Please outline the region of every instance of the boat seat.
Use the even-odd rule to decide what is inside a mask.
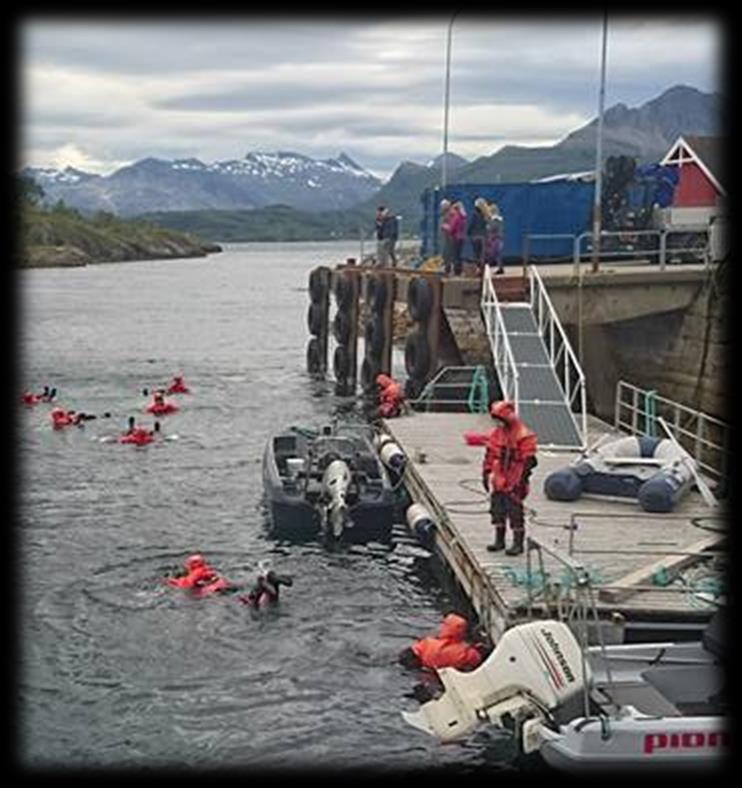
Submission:
[[[681,711],[660,692],[650,684],[639,682],[634,682],[626,684],[617,684],[614,688],[603,686],[595,692],[596,699],[602,706],[607,708],[612,701],[620,706],[629,705],[634,706],[638,711],[651,716],[681,716]]]
[[[724,673],[720,666],[712,664],[702,665],[680,665],[656,666],[642,672],[642,677],[655,689],[684,714],[717,714],[724,701]]]

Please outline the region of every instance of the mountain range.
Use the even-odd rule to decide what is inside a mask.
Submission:
[[[145,158],[107,175],[95,175],[77,169],[27,168],[22,172],[33,178],[44,190],[46,202],[54,203],[60,200],[84,213],[103,211],[125,217],[156,211],[221,210],[254,209],[280,203],[304,210],[339,210],[355,205],[378,191],[382,182],[343,153],[335,159],[316,160],[296,152],[280,151],[275,153],[251,152],[242,159],[207,164],[194,158],[171,161],[153,158]]]
[[[267,211],[274,222],[277,214],[270,206],[283,205],[280,215],[287,219],[292,208],[297,212],[293,223],[292,238],[308,213],[319,214],[311,222],[315,233],[323,223],[328,226],[328,237],[338,237],[338,227],[372,225],[376,205],[385,204],[403,217],[402,229],[415,234],[420,220],[420,195],[425,189],[441,182],[442,155],[425,164],[403,161],[385,184],[343,153],[335,159],[318,160],[294,152],[248,153],[244,159],[206,164],[196,159],[170,161],[147,158],[102,177],[73,169],[57,170],[28,168],[24,171],[41,185],[49,202],[61,201],[83,212],[106,211],[123,216],[148,214],[159,223],[186,228],[199,212],[208,211],[210,239],[225,240],[219,234],[220,213],[235,226],[235,216],[254,211],[252,227],[260,226],[260,216]],[[603,156],[629,155],[641,163],[660,160],[680,134],[719,135],[723,127],[721,95],[678,84],[635,109],[620,103],[608,108],[603,115]],[[486,183],[526,181],[568,172],[594,170],[597,132],[597,117],[552,146],[530,147],[507,145],[493,154],[470,161],[451,153],[447,154],[447,178],[449,183]],[[339,211],[348,214],[349,221],[338,222]],[[254,234],[240,240],[259,240]]]

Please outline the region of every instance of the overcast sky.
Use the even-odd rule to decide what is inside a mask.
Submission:
[[[403,159],[424,163],[442,152],[447,28],[451,16],[381,19],[337,16],[315,20],[264,17],[167,21],[105,18],[67,20],[28,16],[19,22],[22,166],[73,166],[100,174],[147,156],[171,159],[193,157],[209,162],[240,158],[250,151],[292,150],[322,159],[345,152],[364,167],[385,179]],[[474,16],[462,11],[453,23],[450,90],[449,150],[470,159],[493,153],[505,144],[550,145],[597,116],[602,22],[600,15],[561,18]],[[619,102],[636,107],[677,83],[722,93],[722,22],[715,18],[665,15],[609,18],[605,108]]]

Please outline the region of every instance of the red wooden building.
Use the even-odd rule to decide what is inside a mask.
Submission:
[[[720,170],[720,141],[719,137],[703,136],[680,136],[660,163],[664,165],[677,165],[680,169],[678,184],[675,190],[672,207],[684,208],[701,207],[716,207],[725,196],[726,192],[721,183]]]

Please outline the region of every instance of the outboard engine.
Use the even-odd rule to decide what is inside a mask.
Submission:
[[[411,531],[422,545],[429,549],[433,548],[435,536],[436,524],[429,512],[421,503],[414,503],[407,508],[406,513],[406,520]]]
[[[374,439],[374,444],[384,465],[390,470],[399,478],[403,475],[407,461],[407,457],[395,441],[388,435],[379,433]]]
[[[328,526],[333,536],[338,537],[342,534],[344,528],[349,521],[348,508],[346,497],[352,479],[350,470],[346,462],[340,459],[333,459],[325,469],[322,480],[322,492],[323,498],[326,502],[323,511],[323,525]]]
[[[423,704],[417,712],[402,712],[402,716],[410,725],[446,741],[463,737],[483,722],[512,730],[520,740],[525,723],[534,719],[545,719],[547,713],[573,705],[578,709],[590,680],[590,666],[583,662],[579,644],[566,624],[551,619],[518,625],[506,631],[495,649],[479,668],[467,673],[451,668],[441,668],[437,672],[445,690],[442,696]]]

